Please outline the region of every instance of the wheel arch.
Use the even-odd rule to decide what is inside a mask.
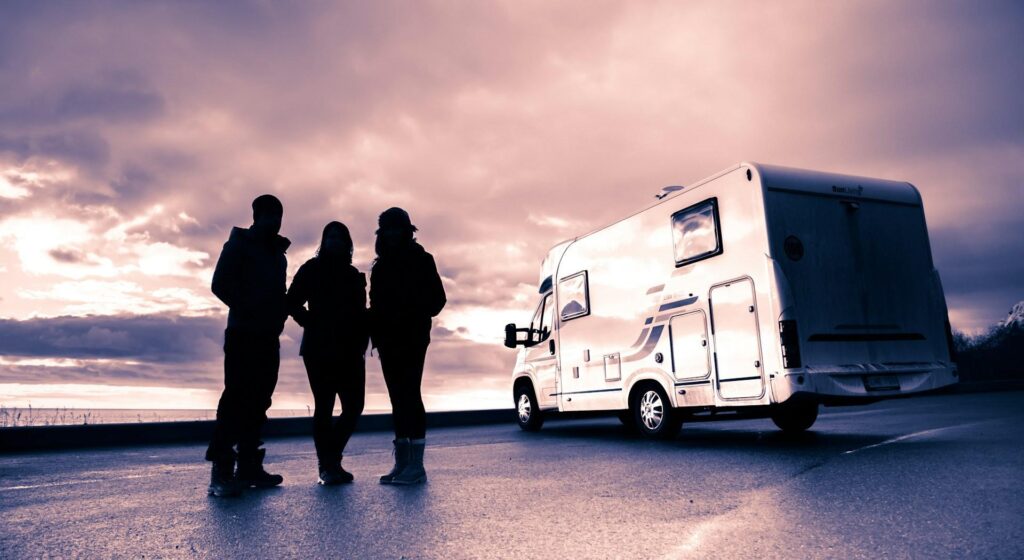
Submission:
[[[672,389],[673,385],[666,374],[660,370],[653,369],[648,369],[640,370],[630,376],[625,385],[624,400],[621,404],[623,409],[629,409],[630,405],[637,391],[643,387],[652,384],[658,384],[668,398],[669,405],[675,406]]]
[[[523,371],[516,374],[513,379],[512,387],[514,396],[516,391],[523,385],[528,385],[533,392],[535,396],[537,396],[536,389],[536,384],[530,372],[527,371]]]

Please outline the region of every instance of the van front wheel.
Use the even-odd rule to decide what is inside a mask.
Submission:
[[[524,383],[516,387],[514,393],[517,417],[517,423],[522,430],[534,432],[540,430],[544,420],[542,411],[539,408],[536,396],[530,384]]]
[[[659,385],[647,384],[635,391],[631,400],[630,407],[636,429],[645,437],[656,439],[671,439],[677,435],[682,423],[682,415],[673,408],[666,395]]]
[[[815,422],[818,415],[818,403],[813,401],[802,401],[804,402],[787,403],[776,406],[771,415],[772,421],[783,431],[789,433],[795,433],[805,431],[811,427]]]

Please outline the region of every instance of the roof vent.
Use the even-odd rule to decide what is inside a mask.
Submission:
[[[656,199],[661,200],[668,196],[670,193],[683,190],[684,188],[683,186],[675,185],[671,185],[663,188],[659,194],[654,195]]]

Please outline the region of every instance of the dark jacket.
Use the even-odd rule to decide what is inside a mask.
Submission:
[[[369,332],[366,304],[366,276],[349,263],[332,263],[329,259],[316,257],[302,265],[295,275],[287,295],[289,313],[304,330],[300,351],[302,355],[348,352],[362,355],[367,348]]]
[[[370,307],[373,340],[376,346],[392,343],[412,342],[425,343],[429,342],[431,318],[439,314],[447,300],[433,257],[416,242],[412,243],[394,254],[379,257],[371,270]]]
[[[228,329],[252,334],[278,336],[282,333],[287,314],[285,295],[287,264],[285,252],[290,244],[290,240],[278,235],[268,241],[260,239],[248,229],[234,227],[217,263],[212,282],[212,292],[229,307]]]

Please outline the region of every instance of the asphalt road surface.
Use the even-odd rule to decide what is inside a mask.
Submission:
[[[250,492],[233,500],[206,496],[209,469],[199,445],[0,455],[0,558],[57,557],[366,558],[1024,558],[1024,392],[921,397],[852,408],[827,408],[809,433],[785,437],[767,420],[687,424],[673,442],[650,442],[624,432],[616,419],[550,421],[539,434],[522,433],[515,425],[438,429],[428,434],[428,485],[409,488],[381,486],[376,481],[391,459],[388,433],[357,434],[352,441],[344,463],[357,476],[354,485],[326,488],[317,486],[312,442],[305,439],[270,440],[268,465],[287,479],[280,489]]]

